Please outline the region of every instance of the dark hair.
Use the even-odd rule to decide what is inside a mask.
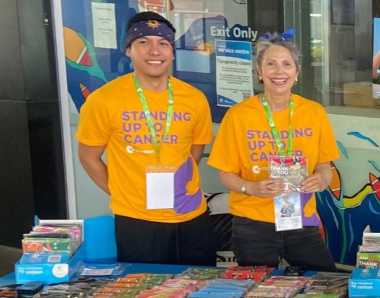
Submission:
[[[261,68],[263,57],[265,53],[270,47],[275,45],[280,46],[285,48],[289,51],[298,71],[300,71],[301,66],[299,60],[299,51],[296,45],[291,41],[284,39],[278,32],[273,34],[266,34],[264,38],[258,40],[256,44],[256,68],[257,70]]]

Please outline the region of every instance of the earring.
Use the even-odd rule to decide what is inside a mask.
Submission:
[[[259,76],[258,79],[259,83],[263,83],[263,81],[262,76]]]

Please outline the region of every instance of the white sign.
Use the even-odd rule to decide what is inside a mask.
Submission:
[[[147,205],[147,209],[159,209],[174,208],[174,172],[157,172],[159,173],[147,172],[146,175],[146,189]]]
[[[102,3],[94,2],[91,3],[92,7],[93,35],[94,39],[94,46],[102,48],[116,49],[117,47],[116,29],[115,10],[115,3]]]
[[[214,37],[225,38],[229,39],[230,38],[245,39],[249,40],[254,41],[257,39],[258,34],[258,30],[254,30],[249,27],[242,28],[238,26],[231,28],[227,27],[211,26],[210,29],[210,35]]]
[[[244,41],[222,40],[215,40],[216,60],[216,77],[217,99],[217,106],[229,107],[239,102],[248,97],[253,95],[252,61],[252,49],[251,42]]]

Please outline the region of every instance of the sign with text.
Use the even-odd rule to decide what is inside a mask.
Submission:
[[[216,62],[216,77],[217,99],[217,106],[229,107],[252,95],[253,95],[252,59],[252,47],[251,42],[244,41],[222,40],[215,40]]]

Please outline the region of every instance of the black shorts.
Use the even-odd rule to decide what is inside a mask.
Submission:
[[[276,232],[274,223],[255,221],[246,218],[234,216],[233,220],[232,231],[232,244],[235,255],[239,264],[244,266],[251,265],[266,265],[275,267],[279,264],[279,260],[283,258],[292,266],[298,266],[307,270],[332,271],[336,271],[334,261],[321,236],[318,227],[304,227],[303,229],[287,231]]]
[[[165,223],[153,222],[115,215],[115,220],[116,238],[118,253],[118,261],[123,262],[159,263],[166,264],[200,265],[215,266],[216,258],[214,235],[210,223],[208,214],[205,213],[200,216],[190,221],[179,223]]]

